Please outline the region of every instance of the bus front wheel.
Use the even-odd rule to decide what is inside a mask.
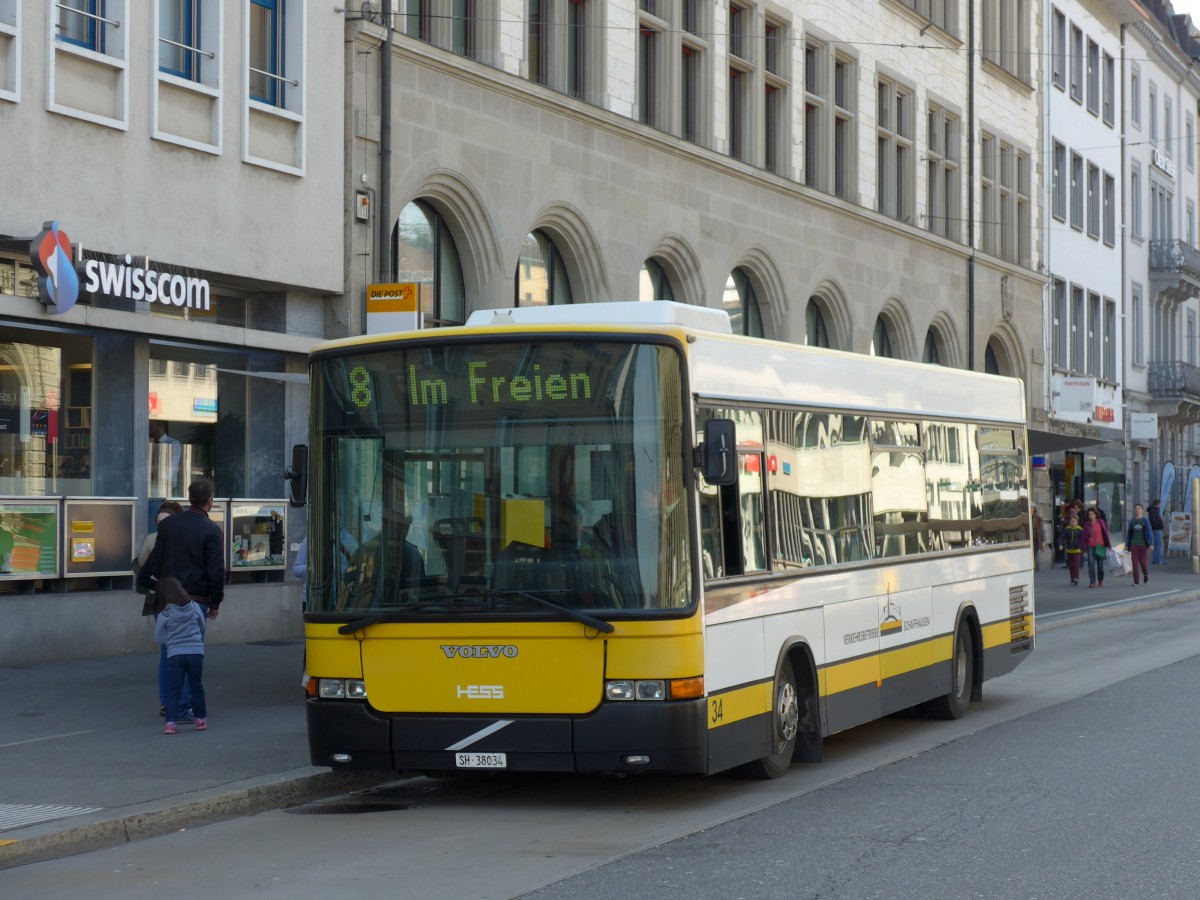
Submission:
[[[748,777],[762,779],[778,778],[786,773],[791,764],[796,744],[799,727],[800,711],[795,677],[790,660],[785,658],[781,664],[773,686],[771,720],[771,753],[742,767],[739,771]]]
[[[974,688],[974,648],[968,624],[964,621],[959,624],[956,635],[952,663],[952,688],[947,694],[930,702],[927,708],[930,715],[935,718],[951,720],[961,719],[965,714]]]

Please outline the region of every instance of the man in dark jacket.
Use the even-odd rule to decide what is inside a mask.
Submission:
[[[1152,531],[1152,564],[1161,566],[1164,562],[1163,555],[1163,541],[1164,523],[1161,512],[1159,499],[1154,499],[1147,511],[1147,515]]]
[[[169,517],[160,524],[154,548],[138,577],[138,585],[151,590],[160,576],[176,577],[209,619],[216,619],[223,596],[225,571],[220,527],[208,517],[213,497],[213,483],[206,478],[191,483],[188,489],[190,507],[182,513]]]

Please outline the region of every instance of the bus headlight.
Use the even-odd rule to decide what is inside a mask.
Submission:
[[[367,696],[365,682],[361,679],[334,679],[320,678],[318,682],[318,696],[322,699],[340,699],[365,700]]]
[[[660,701],[666,699],[666,682],[662,680],[616,680],[605,682],[605,695],[607,700],[614,701],[645,700],[652,701],[656,700]]]
[[[606,698],[611,701],[625,701],[634,699],[634,682],[630,681],[611,681],[606,682],[605,689]]]
[[[664,681],[660,680],[640,680],[635,683],[636,700],[664,700],[666,695],[666,690]]]

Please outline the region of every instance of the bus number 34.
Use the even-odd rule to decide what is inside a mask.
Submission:
[[[710,703],[711,714],[710,715],[711,723],[715,724],[723,721],[723,698],[713,698]]]

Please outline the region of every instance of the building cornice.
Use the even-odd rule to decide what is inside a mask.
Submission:
[[[1131,28],[1141,39],[1148,51],[1156,57],[1156,61],[1166,69],[1180,82],[1187,81],[1190,87],[1200,93],[1200,77],[1195,70],[1194,61],[1187,59],[1176,45],[1165,38],[1156,24],[1146,20],[1139,20]]]

